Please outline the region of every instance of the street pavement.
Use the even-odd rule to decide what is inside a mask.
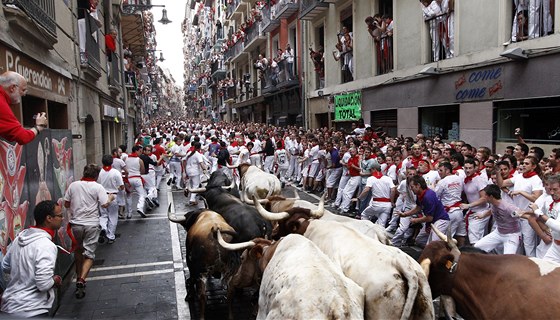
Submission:
[[[185,284],[189,274],[186,264],[186,232],[182,226],[171,222],[167,218],[167,209],[170,203],[172,208],[177,215],[196,209],[190,206],[182,191],[173,192],[163,183],[159,195],[160,206],[147,213],[147,218],[143,219],[136,213],[131,220],[120,220],[117,229],[117,238],[114,244],[99,244],[92,269],[87,280],[86,295],[82,300],[74,297],[75,275],[63,291],[60,300],[60,306],[55,315],[57,319],[154,319],[161,320],[174,319],[181,320],[198,318],[199,307],[197,301],[185,302],[186,290]],[[222,320],[228,318],[228,305],[226,299],[226,289],[219,280],[211,280],[207,290],[208,299],[206,313],[206,319]],[[249,288],[237,292],[234,298],[233,312],[236,319],[254,319],[256,312],[256,290]],[[302,199],[317,204],[319,200],[319,195],[301,191],[288,184],[283,191],[284,196],[293,197],[296,191]],[[420,248],[406,248],[412,252],[419,252]],[[199,207],[203,206],[203,201],[199,201]],[[326,209],[333,210],[328,205]]]

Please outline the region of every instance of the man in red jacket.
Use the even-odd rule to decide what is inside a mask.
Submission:
[[[15,116],[9,105],[21,104],[21,97],[27,93],[27,82],[25,78],[18,73],[12,71],[8,71],[0,75],[0,137],[10,141],[14,141],[22,145],[31,142],[47,125],[46,113],[42,112],[35,116],[36,125],[30,129],[25,129]]]

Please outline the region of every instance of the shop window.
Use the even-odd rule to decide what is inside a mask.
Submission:
[[[27,95],[22,97],[22,116],[21,123],[26,127],[31,127],[35,126],[35,119],[32,117],[38,113],[47,111],[45,106],[46,100],[33,96]]]
[[[397,110],[396,109],[392,110],[372,111],[371,114],[371,121],[370,126],[376,131],[381,131],[386,132],[388,136],[395,137],[397,136]]]
[[[498,107],[496,114],[496,122],[497,140],[504,142],[516,142],[517,140],[514,134],[515,128],[520,128],[523,139],[528,143],[558,144],[560,141],[560,125],[557,120],[560,116],[560,103],[559,99],[538,99],[534,101],[527,101],[520,104],[517,102],[515,107],[511,106],[506,106]]]
[[[427,137],[432,137],[439,135],[446,140],[455,140],[459,139],[459,105],[451,105],[449,106],[427,107],[419,108],[419,122],[422,134],[423,134]]]
[[[47,104],[48,112],[47,112],[49,123],[49,128],[54,129],[68,129],[68,119],[67,104],[58,103],[53,101],[48,101]]]

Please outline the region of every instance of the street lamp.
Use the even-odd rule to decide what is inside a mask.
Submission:
[[[153,52],[151,53],[159,51],[160,52],[160,56],[158,60],[161,62],[165,61],[165,57],[164,59],[162,50],[157,50],[153,49],[155,50],[145,50],[148,52]]]
[[[124,15],[131,15],[143,11],[151,9],[153,7],[161,7],[165,8],[165,5],[153,5],[146,1],[138,0],[128,0],[125,4],[124,1],[126,0],[121,0],[121,9]],[[166,9],[162,9],[162,19],[157,21],[165,25],[166,24],[173,22],[167,18],[167,13]]]

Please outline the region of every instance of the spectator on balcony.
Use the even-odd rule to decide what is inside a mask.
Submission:
[[[314,64],[314,68],[316,73],[318,74],[319,80],[319,88],[323,88],[324,86],[324,75],[325,77],[324,68],[324,50],[323,46],[319,46],[319,47],[318,51],[314,51],[313,48],[309,48],[310,52],[310,56]]]
[[[11,110],[10,105],[21,103],[21,97],[25,95],[27,91],[27,82],[23,76],[16,72],[8,71],[0,75],[0,137],[10,141],[14,141],[22,145],[31,142],[47,125],[47,118],[44,112],[38,113],[35,117],[35,126],[30,129],[24,129]]]
[[[345,73],[350,72],[352,78],[344,80],[344,82],[348,82],[354,80],[353,55],[353,38],[352,34],[347,27],[343,27],[342,32],[337,35],[337,39],[338,41],[336,47],[337,50],[333,50],[333,56],[336,61],[340,61],[342,59],[343,62],[342,69]]]
[[[107,75],[111,75],[113,71],[117,71],[115,70],[111,70],[111,62],[113,61],[113,57],[116,53],[116,49],[117,33],[116,29],[112,28],[111,28],[108,34],[105,35],[106,57],[107,55]]]
[[[275,61],[278,66],[278,74],[277,78],[279,82],[282,82],[286,80],[285,64],[285,60],[282,48],[278,48],[277,51],[277,55],[274,59]]]
[[[86,45],[86,34],[88,33],[93,36],[93,40],[97,41],[96,34],[97,36],[97,30],[101,25],[100,21],[97,14],[97,10],[98,0],[78,0],[78,21],[79,43],[80,50],[81,64],[87,64]]]
[[[529,39],[528,32],[528,28],[527,11],[521,11],[517,13],[516,18],[517,29],[516,36],[516,42],[524,41],[528,39]]]
[[[368,33],[371,35],[375,42],[379,42],[381,38],[382,32],[380,28],[380,23],[381,17],[378,13],[373,16],[374,17],[370,16],[365,19],[366,26],[367,24]]]
[[[441,16],[442,12],[440,6],[436,0],[431,1],[427,0],[420,0],[424,8],[422,8],[424,20],[429,22],[430,35],[432,44],[432,61],[439,61],[440,57],[439,56],[441,35],[439,26],[439,22],[437,21],[437,17]]]
[[[288,81],[294,80],[294,72],[293,68],[294,62],[294,55],[291,47],[289,43],[288,43],[285,50],[283,54],[283,58],[285,62],[285,69],[287,72]]]

